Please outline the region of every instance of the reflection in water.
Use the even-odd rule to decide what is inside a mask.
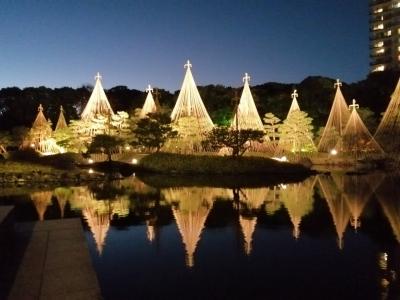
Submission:
[[[64,218],[65,211],[65,207],[70,198],[72,194],[72,190],[69,188],[59,187],[54,190],[54,195],[56,196],[57,202],[59,206],[61,214],[61,218]]]
[[[40,221],[44,221],[44,216],[48,206],[51,205],[52,193],[52,191],[42,191],[40,192],[35,192],[30,195],[31,199],[33,202],[37,212]]]
[[[225,190],[212,188],[202,188],[193,187],[189,188],[173,188],[162,190],[162,193],[166,201],[172,205],[172,211],[179,231],[185,246],[186,254],[186,262],[189,267],[194,266],[194,254],[208,215],[211,210],[215,197],[219,197],[225,195]]]
[[[256,227],[257,221],[257,215],[258,211],[265,201],[266,201],[270,191],[268,188],[243,188],[233,192],[234,201],[240,201],[238,206],[240,214],[239,217],[239,223],[243,234],[244,240],[244,249],[246,254],[250,255],[252,249],[252,245],[253,235]]]
[[[318,177],[320,187],[327,202],[333,221],[336,231],[338,239],[338,245],[339,249],[343,249],[343,237],[350,218],[350,212],[347,204],[343,196],[342,189],[340,189],[344,187],[343,180],[343,176],[334,175],[334,176],[323,175],[319,175]]]
[[[400,201],[399,203],[400,195],[400,177],[396,176],[387,176],[385,179],[377,189],[376,192],[377,197],[387,218],[390,224],[394,234],[398,242],[400,243]]]
[[[316,182],[316,177],[311,177],[300,183],[291,184],[286,186],[286,188],[281,190],[281,200],[288,212],[291,221],[293,226],[293,235],[297,240],[300,235],[300,225],[302,218],[311,212],[313,208],[313,203],[314,199],[313,196],[314,186]]]
[[[123,225],[143,229],[143,239],[148,247],[161,246],[154,242],[162,234],[168,236],[160,227],[175,223],[185,250],[186,266],[190,268],[194,266],[196,251],[207,251],[209,240],[215,240],[212,234],[229,234],[229,230],[214,232],[199,246],[203,231],[212,225],[236,229],[239,224],[243,239],[243,244],[240,248],[241,253],[257,258],[263,251],[254,254],[252,250],[254,244],[266,251],[265,236],[270,246],[285,250],[290,244],[275,245],[274,234],[269,234],[277,228],[284,228],[287,233],[287,224],[291,223],[293,238],[303,237],[295,247],[304,247],[303,240],[315,233],[331,236],[336,236],[339,249],[343,249],[346,230],[349,223],[359,234],[346,236],[349,251],[344,252],[335,250],[339,257],[345,257],[354,247],[354,240],[358,240],[364,247],[371,247],[371,243],[378,243],[381,235],[372,232],[371,228],[377,231],[376,224],[371,227],[371,218],[385,217],[398,244],[391,248],[387,246],[388,242],[373,253],[373,258],[377,272],[375,278],[379,284],[382,299],[390,298],[397,284],[400,262],[400,176],[384,176],[380,174],[356,175],[332,174],[334,175],[319,175],[298,183],[256,188],[238,187],[233,189],[209,187],[179,187],[158,189],[147,185],[134,177],[92,187],[59,187],[51,191],[34,192],[30,196],[39,220],[56,216],[67,217],[73,212],[80,212],[87,224],[95,243],[99,259],[112,254],[104,251],[105,247],[118,247],[106,243],[107,235],[112,234],[110,228],[122,220]],[[329,229],[333,220],[336,233],[332,234],[327,230],[312,227],[325,226]],[[375,207],[382,208],[383,215],[375,212]],[[280,238],[285,239],[285,235],[293,242],[292,238],[284,233]],[[52,195],[58,204],[52,205]],[[227,248],[227,252],[235,252],[234,248]],[[321,193],[313,193],[316,186]],[[167,238],[159,240],[167,244]],[[269,257],[264,255],[263,260],[268,261]],[[322,209],[324,214],[318,219]],[[279,224],[275,228],[269,224]],[[183,257],[179,257],[179,262],[183,261]],[[326,213],[332,217],[325,218]],[[46,213],[47,209],[54,211]],[[287,214],[290,219],[288,223]]]

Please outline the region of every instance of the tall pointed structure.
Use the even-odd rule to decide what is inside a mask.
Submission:
[[[400,177],[397,175],[388,175],[385,179],[377,189],[376,191],[376,195],[390,224],[394,235],[398,243],[400,243],[400,204],[398,200],[400,197]]]
[[[243,234],[244,240],[244,248],[246,255],[250,255],[252,250],[252,246],[253,236],[256,226],[257,222],[257,217],[255,213],[262,205],[267,199],[268,195],[270,191],[269,188],[247,188],[245,189],[240,189],[240,210],[246,213],[239,215],[239,223]]]
[[[231,127],[234,128],[238,127],[238,129],[251,129],[264,131],[263,124],[259,115],[249,86],[250,77],[246,72],[243,78],[244,85],[241,97],[232,121]],[[236,121],[239,124],[236,127]]]
[[[98,115],[109,116],[113,115],[114,113],[111,107],[103,88],[101,82],[101,76],[98,72],[95,78],[96,82],[94,88],[87,104],[81,115],[82,119],[90,120]]]
[[[364,208],[372,195],[373,191],[369,183],[368,176],[370,175],[346,175],[344,178],[344,189],[343,193],[349,208],[351,216],[350,223],[353,228],[357,231],[361,225],[361,221],[360,219]]]
[[[32,127],[22,143],[22,148],[30,148],[42,153],[47,154],[61,153],[65,150],[57,145],[55,141],[52,137],[52,132],[51,123],[45,118],[42,105],[40,104],[38,108],[38,113]]]
[[[400,136],[400,79],[399,79],[388,106],[378,127],[374,136],[377,141],[383,147],[385,151],[389,153],[394,152],[398,153],[400,148],[400,139],[397,137]]]
[[[213,123],[206,109],[199,93],[191,71],[192,66],[189,60],[184,66],[186,68],[186,72],[179,95],[177,101],[173,110],[171,114],[171,120],[176,123],[180,118],[185,117],[192,117],[195,119],[195,123],[192,125],[202,132],[207,132],[213,128]]]
[[[52,191],[43,191],[39,192],[35,192],[30,195],[31,200],[32,200],[38,214],[39,220],[42,221],[44,220],[44,216],[47,209],[47,207],[51,205]]]
[[[157,106],[152,94],[153,90],[149,84],[147,90],[146,88],[147,95],[143,106],[139,116],[141,117],[139,118],[143,118],[149,113],[153,113],[157,111]]]
[[[348,107],[352,110],[348,121],[341,137],[338,141],[335,147],[339,152],[343,152],[352,154],[357,157],[361,155],[372,155],[374,154],[383,155],[384,153],[383,149],[380,146],[375,140],[368,130],[357,112],[357,108],[359,108],[359,106],[353,98],[353,103]]]
[[[313,204],[314,200],[313,196],[314,186],[316,181],[316,177],[310,177],[304,181],[299,183],[288,184],[285,189],[281,190],[281,200],[288,212],[291,221],[293,226],[293,237],[297,240],[300,236],[300,225],[303,217],[310,213],[313,209]]]
[[[187,187],[189,188],[176,188],[163,190],[162,192],[167,202],[172,203],[172,211],[186,251],[186,264],[189,268],[194,266],[194,255],[204,227],[208,215],[212,208],[215,195],[218,195],[219,189],[207,188]]]
[[[300,111],[300,108],[297,99],[299,95],[297,92],[296,88],[291,95],[292,101],[290,108],[288,112],[287,118],[288,118],[290,114],[294,111]]]
[[[61,218],[64,218],[64,214],[66,205],[68,201],[72,194],[72,190],[69,188],[59,187],[54,190],[54,194],[56,197],[60,210]]]
[[[99,254],[101,256],[104,248],[107,235],[110,225],[110,215],[106,213],[101,213],[93,207],[87,206],[82,209],[82,213],[85,220],[86,220],[95,241],[96,247]]]
[[[346,102],[340,88],[342,85],[338,78],[334,85],[336,88],[336,92],[328,119],[318,146],[318,152],[330,152],[334,148],[337,143],[338,139],[343,135],[344,129],[350,117],[350,113],[347,107]]]
[[[60,106],[60,111],[58,120],[56,126],[55,131],[64,129],[68,127],[64,114],[64,110],[62,106]]]
[[[329,175],[318,175],[318,180],[323,194],[328,204],[329,209],[332,216],[333,221],[336,231],[338,239],[338,245],[339,249],[343,250],[343,241],[345,232],[350,219],[350,213],[348,205],[343,196],[343,174],[335,180]]]

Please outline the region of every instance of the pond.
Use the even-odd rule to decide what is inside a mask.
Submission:
[[[95,270],[105,299],[237,299],[398,299],[400,295],[400,177],[378,173],[362,175],[337,174],[312,176],[301,182],[270,185],[268,179],[241,180],[229,185],[230,180],[192,178],[188,180],[176,178],[141,178],[133,176],[123,180],[86,186],[47,188],[36,189],[25,194],[1,196],[0,204],[16,204],[16,222],[62,218],[81,217]]]

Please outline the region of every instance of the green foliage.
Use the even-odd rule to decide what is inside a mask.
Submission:
[[[250,129],[236,130],[226,127],[222,126],[213,128],[211,132],[208,134],[204,143],[210,147],[215,150],[219,149],[223,147],[227,147],[232,149],[232,156],[235,157],[242,156],[250,146],[251,142],[263,143],[264,132]]]
[[[133,132],[134,132],[136,141],[135,140],[134,145],[138,145],[142,146],[146,148],[150,151],[154,148],[157,153],[161,149],[168,139],[174,138],[177,136],[177,132],[172,128],[171,124],[171,120],[168,114],[162,113],[149,113],[146,117],[141,119],[137,122],[136,127]]]
[[[375,116],[374,112],[367,107],[362,107],[357,110],[357,111],[360,117],[363,121],[365,125],[372,134],[378,126],[377,118]]]
[[[130,121],[128,113],[123,111],[118,111],[117,114],[116,114],[111,117],[111,125],[110,134],[119,136],[124,139],[126,139],[130,136],[131,132],[130,126]]]
[[[10,152],[8,160],[14,162],[22,162],[25,164],[34,164],[46,166],[51,166],[51,167],[63,170],[70,169],[75,169],[75,164],[81,162],[81,157],[76,154],[70,153],[59,154],[46,156],[41,156],[39,153],[32,149],[28,149],[26,150],[21,150]]]
[[[106,153],[108,157],[109,162],[110,161],[112,160],[111,156],[114,151],[118,151],[120,146],[124,144],[123,140],[117,137],[105,134],[99,134],[101,135],[96,135],[93,139],[90,145],[88,150],[92,153],[100,151]]]
[[[301,152],[308,152],[315,151],[315,147],[313,141],[313,135],[312,131],[313,129],[312,122],[312,118],[308,117],[307,113],[298,110],[292,112],[279,128],[280,138],[280,145],[285,149],[294,153]]]

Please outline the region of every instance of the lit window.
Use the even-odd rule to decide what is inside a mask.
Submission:
[[[379,30],[384,29],[384,25],[381,23],[379,24],[374,26],[373,29],[374,30]]]
[[[383,65],[381,65],[376,67],[371,71],[375,72],[380,71],[384,71],[385,70],[385,66]]]
[[[382,13],[383,12],[383,8],[378,8],[374,10],[374,13]]]
[[[389,30],[387,32],[387,36],[391,36],[392,32],[393,31]]]
[[[381,54],[385,52],[385,50],[386,49],[382,48],[378,50],[377,49],[376,54]]]
[[[376,43],[375,42],[374,47],[378,48],[381,47],[385,46],[384,45],[384,42],[382,41],[380,41]]]
[[[398,2],[394,4],[393,7],[396,8],[400,8],[400,2]]]

